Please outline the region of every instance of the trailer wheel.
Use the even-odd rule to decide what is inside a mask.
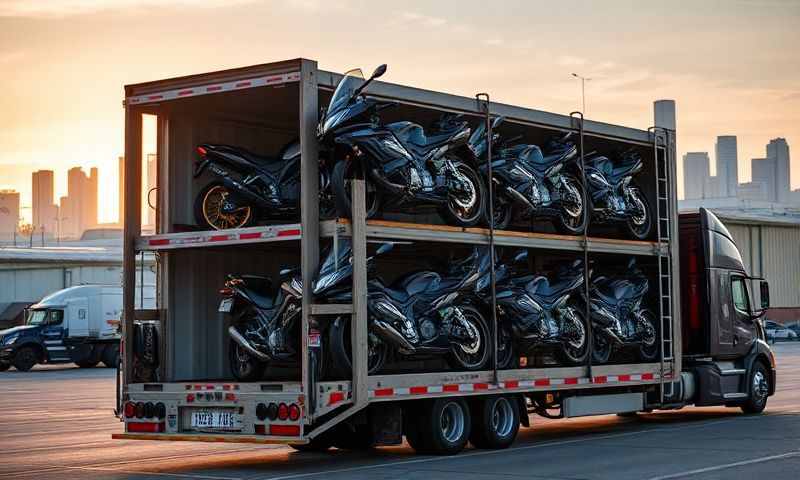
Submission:
[[[77,361],[74,363],[79,366],[77,367],[84,368],[93,368],[100,362],[90,358],[85,360]]]
[[[416,429],[412,435],[413,439],[409,436],[409,442],[418,453],[425,453],[437,455],[453,455],[458,453],[466,446],[471,430],[471,420],[468,406],[462,398],[438,398],[420,406]]]
[[[760,413],[765,409],[769,391],[769,376],[767,370],[762,362],[758,361],[753,366],[749,380],[749,395],[747,400],[740,407],[743,412],[747,414],[753,414]]]
[[[17,370],[25,372],[30,371],[40,360],[40,354],[34,347],[26,346],[17,350],[12,363]]]
[[[109,345],[102,351],[102,361],[105,367],[110,368],[115,368],[118,366],[120,358],[118,345]]]
[[[7,363],[0,363],[0,372],[2,372],[7,371],[10,367],[11,365]]]
[[[513,443],[519,430],[520,420],[517,400],[509,396],[492,396],[478,399],[473,404],[472,412],[473,416],[473,426],[470,441],[476,448],[489,449],[503,449],[508,447]]]

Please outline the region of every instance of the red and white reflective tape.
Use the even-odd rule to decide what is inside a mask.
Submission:
[[[235,390],[239,390],[240,386],[237,384],[185,384],[185,390],[196,390],[194,391],[203,390],[221,390],[226,391]]]
[[[480,382],[476,383],[448,384],[441,385],[419,386],[392,388],[380,388],[369,391],[369,398],[383,398],[444,393],[489,391],[543,388],[557,386],[619,383],[632,382],[643,382],[654,381],[659,375],[654,373],[633,374],[608,376],[598,376],[593,379],[582,377],[558,378],[544,378],[529,380],[509,380],[496,384]]]
[[[147,245],[153,249],[183,246],[196,246],[207,245],[222,242],[250,241],[280,238],[287,240],[299,239],[301,236],[301,228],[294,226],[283,228],[277,228],[271,227],[265,230],[250,232],[231,233],[209,232],[198,233],[197,235],[186,236],[180,233],[180,236],[160,235],[147,238]]]
[[[142,95],[128,97],[127,104],[132,105],[136,105],[159,102],[177,99],[210,94],[224,92],[296,82],[300,80],[300,72],[285,73],[253,78],[200,86],[169,90],[162,92],[158,92]]]

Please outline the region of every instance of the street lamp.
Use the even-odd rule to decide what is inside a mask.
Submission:
[[[591,78],[584,77],[576,73],[572,73],[572,76],[581,80],[582,98],[582,113],[585,117],[586,114],[585,97],[585,82],[591,80]]]

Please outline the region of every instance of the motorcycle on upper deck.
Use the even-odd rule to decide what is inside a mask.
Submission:
[[[632,151],[628,151],[622,155],[618,161],[612,162],[607,156],[596,156],[585,161],[585,170],[593,221],[601,223],[624,224],[624,229],[629,236],[638,240],[645,240],[649,237],[653,222],[651,209],[646,196],[641,188],[633,181],[633,177],[643,169],[643,163],[640,155]]]
[[[466,147],[470,134],[470,127],[456,116],[446,115],[428,132],[415,123],[405,121],[383,124],[378,113],[383,109],[396,106],[398,102],[384,102],[362,95],[369,83],[386,72],[386,65],[380,65],[369,79],[365,80],[360,70],[352,70],[344,74],[337,87],[326,110],[321,113],[318,135],[322,147],[332,152],[335,159],[331,179],[338,214],[348,217],[352,214],[350,179],[361,178],[365,179],[367,193],[366,218],[377,215],[383,204],[390,205],[393,210],[401,211],[423,206],[433,207],[448,221],[460,226],[474,226],[483,218],[485,206],[484,187]]]
[[[584,203],[585,195],[580,173],[580,168],[577,164],[578,154],[577,147],[569,140],[570,134],[560,138],[550,140],[545,147],[546,153],[538,146],[530,144],[509,145],[513,140],[502,141],[496,133],[493,138],[492,178],[494,194],[492,214],[487,211],[487,220],[494,221],[494,228],[505,229],[515,217],[528,218],[549,218],[560,233],[572,235],[582,234],[588,222],[587,208]],[[486,146],[485,124],[481,123],[474,131],[470,139],[470,146],[476,157],[483,160],[480,169],[482,175],[488,178],[488,165],[485,160]],[[503,117],[497,117],[493,122],[493,129],[503,121]]]
[[[300,210],[300,144],[296,141],[286,145],[277,157],[259,155],[242,148],[228,145],[206,143],[197,146],[198,160],[194,172],[195,179],[208,170],[216,177],[201,190],[195,201],[195,217],[199,225],[207,225],[215,229],[239,228],[251,225],[257,220],[272,221],[296,221]],[[324,217],[333,215],[333,202],[330,187],[330,176],[325,161],[321,158],[319,171],[320,215]]]

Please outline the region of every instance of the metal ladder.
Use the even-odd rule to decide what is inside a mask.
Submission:
[[[659,145],[667,146],[667,134],[663,129],[656,127],[651,127],[656,174],[656,207],[657,229],[656,256],[658,265],[659,315],[661,321],[660,338],[661,350],[660,361],[661,403],[664,404],[665,396],[672,397],[674,385],[672,379],[668,382],[664,382],[665,362],[674,360],[672,281],[672,263],[671,234],[672,230],[671,211],[668,156],[665,151],[660,156],[659,151]]]

